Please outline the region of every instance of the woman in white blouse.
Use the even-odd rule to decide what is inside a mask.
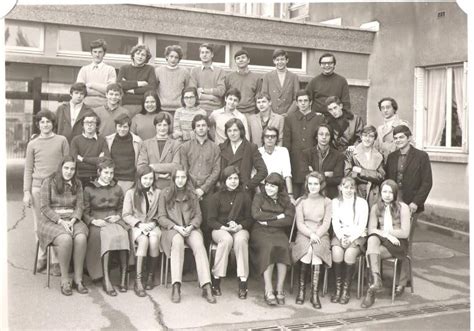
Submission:
[[[333,266],[335,272],[336,282],[335,294],[331,298],[331,302],[335,303],[348,304],[350,297],[351,282],[355,269],[356,258],[362,253],[362,248],[366,242],[368,213],[368,205],[366,200],[356,196],[356,183],[353,177],[344,177],[339,186],[339,197],[332,200],[332,225],[334,232],[334,236],[331,241]]]

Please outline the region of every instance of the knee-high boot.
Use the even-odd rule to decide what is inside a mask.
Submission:
[[[372,283],[367,291],[366,297],[364,299],[361,304],[361,308],[369,308],[374,304],[375,300],[375,294],[380,291],[381,291],[383,287],[380,272],[380,254],[369,254],[368,257],[369,266],[371,271],[372,279]]]
[[[343,262],[339,263],[333,262],[333,266],[335,275],[335,292],[333,296],[331,296],[331,302],[335,303],[340,301],[341,297],[342,283],[342,276]]]
[[[150,290],[154,288],[155,285],[154,282],[155,271],[158,263],[158,257],[149,257],[150,260],[148,272],[148,275],[145,287],[146,290]]]
[[[136,261],[136,279],[135,283],[134,290],[137,296],[141,297],[145,297],[146,296],[146,292],[144,288],[142,283],[143,271],[143,262],[145,257],[141,256],[137,256]]]
[[[355,270],[355,264],[347,264],[346,262],[345,275],[343,285],[342,294],[340,299],[340,303],[342,304],[346,304],[349,302],[350,298],[351,285],[353,277]]]
[[[319,297],[318,285],[319,283],[320,269],[321,265],[314,265],[313,269],[312,278],[312,290],[311,301],[313,308],[320,309],[321,309],[321,305]]]
[[[298,282],[298,293],[296,299],[296,304],[303,304],[305,299],[305,290],[306,288],[305,283],[306,275],[309,264],[304,263],[300,261],[300,270]]]

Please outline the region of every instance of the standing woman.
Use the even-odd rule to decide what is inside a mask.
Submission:
[[[362,198],[356,195],[356,181],[351,177],[344,177],[339,186],[339,197],[332,200],[332,223],[334,234],[331,242],[332,248],[332,257],[336,280],[336,288],[335,293],[331,298],[331,302],[345,304],[349,303],[351,284],[355,268],[356,258],[364,251],[364,247],[366,242],[368,213],[368,206],[366,201]],[[344,264],[345,266],[345,275],[344,272]],[[342,280],[344,274],[344,281]]]
[[[247,281],[249,273],[249,256],[248,252],[249,230],[252,223],[251,208],[252,203],[248,193],[242,189],[239,174],[239,170],[233,166],[229,166],[222,171],[221,180],[221,190],[213,194],[212,198],[208,200],[208,225],[212,230],[212,239],[218,245],[215,254],[214,266],[212,268],[212,286],[213,294],[217,296],[221,296],[220,282],[220,278],[226,276],[229,254],[232,248],[234,248],[237,264],[237,276],[239,279],[239,286],[238,295],[240,299],[246,299],[247,295]]]
[[[208,116],[207,115],[206,111],[198,106],[199,104],[197,89],[194,87],[187,87],[182,90],[181,97],[181,103],[183,107],[176,110],[174,114],[173,127],[173,138],[183,141],[187,141],[193,138],[194,134],[192,127],[192,122],[194,118],[198,113],[204,116]]]
[[[128,233],[129,226],[122,220],[123,194],[121,187],[117,185],[113,179],[115,166],[113,160],[107,157],[99,158],[97,166],[98,178],[93,182],[91,186],[86,187],[84,191],[84,212],[83,219],[89,226],[89,234],[86,258],[86,265],[90,276],[93,280],[103,278],[103,288],[106,293],[111,296],[116,296],[117,294],[110,280],[109,271],[109,261],[110,251],[119,251],[120,262],[121,280],[119,287],[119,292],[125,292],[128,290],[126,282],[127,264],[127,255],[130,248]]]
[[[144,141],[148,139],[153,138],[156,134],[156,130],[153,122],[156,115],[161,112],[161,105],[160,100],[158,96],[155,91],[148,91],[144,93],[141,106],[141,111],[133,117],[130,129],[131,132],[137,135]]]
[[[361,305],[362,308],[369,308],[375,303],[375,294],[381,292],[383,288],[380,265],[381,265],[381,259],[392,257],[399,258],[406,256],[408,249],[408,240],[410,229],[410,219],[411,215],[409,206],[399,200],[398,195],[399,188],[395,181],[388,179],[381,184],[381,195],[377,203],[372,206],[369,220],[367,250],[366,254],[373,280]]]
[[[325,196],[326,182],[324,176],[318,172],[310,172],[305,178],[305,182],[304,186],[305,194],[297,201],[296,210],[296,216],[297,234],[292,254],[293,261],[300,261],[299,287],[296,299],[296,304],[303,304],[305,299],[305,284],[307,272],[311,265],[313,266],[313,272],[311,276],[312,282],[312,293],[310,301],[312,304],[313,308],[320,309],[321,305],[319,298],[318,285],[321,266],[324,263],[330,267],[332,262],[331,257],[329,236],[328,231],[330,226],[332,214],[331,200]]]
[[[377,138],[377,131],[375,127],[370,125],[364,127],[361,137],[362,137],[362,142],[356,146],[353,152],[346,155],[345,166],[345,176],[350,176],[355,179],[357,194],[368,202],[369,207],[378,201],[379,195],[379,185],[385,177],[384,164],[383,155],[376,149],[374,144]]]
[[[166,256],[170,258],[172,286],[172,293],[171,300],[175,303],[179,303],[181,299],[181,287],[184,257],[185,242],[190,247],[193,252],[199,281],[202,291],[202,296],[210,303],[216,303],[216,300],[212,293],[209,262],[204,244],[203,237],[200,227],[202,220],[201,212],[199,202],[189,181],[186,171],[180,169],[173,171],[172,180],[172,184],[161,192],[159,199],[158,214],[158,220],[159,224],[163,230],[163,234],[161,238],[161,244]]]
[[[84,206],[83,203],[83,191],[81,183],[76,177],[76,164],[74,160],[71,156],[65,156],[59,164],[57,172],[43,182],[41,189],[41,210],[42,216],[38,229],[38,235],[41,247],[44,251],[47,246],[51,244],[57,248],[57,254],[61,271],[61,294],[68,296],[72,295],[72,287],[76,288],[79,294],[84,294],[88,293],[88,289],[83,285],[83,266],[86,252],[88,231],[87,225],[81,220]],[[74,265],[74,278],[72,285],[69,278],[69,266],[73,257]]]
[[[263,275],[265,287],[265,292],[264,299],[268,305],[285,304],[285,293],[283,288],[287,270],[287,266],[291,265],[290,251],[288,240],[287,231],[291,225],[295,212],[295,208],[285,190],[285,183],[283,177],[276,173],[271,173],[265,180],[264,191],[255,195],[252,204],[252,216],[255,221],[251,234],[250,245],[250,255],[253,268],[258,275]],[[277,281],[276,292],[274,292],[272,281],[273,271],[276,264],[277,270]]]
[[[160,191],[154,188],[155,175],[153,169],[146,165],[139,168],[137,172],[134,187],[127,191],[125,195],[123,210],[123,220],[132,227],[132,241],[137,245],[136,250],[137,261],[136,264],[136,280],[134,289],[137,296],[142,297],[146,296],[145,290],[151,290],[154,286],[154,273],[157,266],[159,251],[159,244],[161,236],[161,232],[157,224],[158,199]],[[145,288],[142,283],[143,275],[142,267],[148,254],[150,255],[150,263]]]
[[[125,94],[122,99],[122,105],[128,109],[132,118],[140,111],[142,101],[144,93],[148,91],[154,91],[157,86],[157,82],[154,67],[151,65],[147,64],[152,56],[148,46],[144,44],[136,44],[130,51],[132,63],[122,66],[119,70],[117,78],[117,83],[120,84]]]

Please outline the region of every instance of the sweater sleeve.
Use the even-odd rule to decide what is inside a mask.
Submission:
[[[129,90],[134,89],[138,87],[138,85],[137,81],[129,80],[126,78],[130,65],[123,65],[119,70],[117,78],[117,83],[121,86],[124,91],[125,92]]]
[[[299,232],[305,236],[309,238],[312,232],[305,223],[304,221],[303,204],[303,200],[299,199],[297,204],[296,207],[296,224],[298,231]]]
[[[32,141],[30,141],[27,146],[26,153],[25,163],[24,167],[23,186],[23,191],[26,192],[26,191],[31,192],[32,186],[32,177],[34,166],[34,149],[32,145]]]
[[[93,218],[91,216],[91,201],[92,197],[90,193],[90,190],[87,186],[84,190],[84,206],[83,221],[87,224],[89,225],[91,222]]]
[[[257,221],[268,221],[275,220],[277,215],[275,215],[275,213],[263,211],[262,208],[261,208],[264,202],[264,198],[262,194],[258,193],[257,193],[254,198],[252,204],[252,217]]]
[[[327,233],[329,229],[331,224],[332,212],[332,204],[331,200],[326,198],[324,203],[324,207],[325,209],[323,222],[321,226],[317,229],[316,233],[320,238],[325,234]]]
[[[243,229],[250,230],[251,227],[253,223],[251,211],[252,203],[251,199],[248,193],[244,192],[241,193],[244,194],[244,202],[243,207],[241,210],[239,223],[242,225]]]
[[[285,217],[281,219],[278,219],[272,220],[268,222],[268,226],[273,227],[290,227],[294,219],[295,213],[295,208],[293,204],[288,199],[287,203],[285,207],[284,212]]]
[[[156,76],[154,68],[150,65],[145,65],[145,67],[144,71],[146,74],[145,81],[149,84],[146,86],[138,87],[134,89],[135,94],[143,94],[148,91],[151,90],[156,90],[158,85]]]
[[[208,227],[214,230],[218,230],[223,224],[220,223],[218,218],[219,210],[220,198],[219,200],[220,195],[220,192],[216,192],[208,199],[207,200],[207,208],[208,212],[207,219],[207,223]]]

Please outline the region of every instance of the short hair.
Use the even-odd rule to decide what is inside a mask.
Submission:
[[[220,180],[222,185],[221,186],[224,190],[226,189],[225,182],[227,179],[229,177],[234,174],[237,174],[239,178],[239,186],[243,185],[242,184],[241,180],[240,171],[238,167],[230,165],[223,169],[221,173]]]
[[[265,92],[258,92],[256,95],[255,100],[256,100],[260,99],[265,98],[269,101],[271,101],[271,98],[269,94]]]
[[[245,129],[244,125],[240,119],[236,118],[232,118],[225,123],[225,135],[227,139],[229,139],[227,131],[230,128],[235,124],[239,130],[241,139],[245,139]]]
[[[160,112],[154,117],[153,121],[153,125],[156,127],[157,124],[162,122],[165,121],[168,125],[168,134],[171,134],[173,129],[173,128],[171,125],[171,117],[169,113],[165,112]]]
[[[181,46],[177,45],[170,45],[165,48],[165,50],[164,54],[165,58],[169,56],[169,54],[173,51],[177,53],[180,61],[182,59],[184,54],[182,49]]]
[[[132,121],[128,114],[122,113],[114,119],[115,125],[124,125],[126,123],[130,126]]]
[[[191,126],[194,131],[196,124],[196,123],[202,120],[204,120],[206,123],[208,127],[210,127],[210,123],[209,119],[206,115],[200,114],[196,114],[198,115],[195,115],[191,123]]]
[[[123,95],[123,90],[119,83],[111,83],[106,86],[106,94],[110,91],[116,91]]]
[[[138,44],[134,46],[133,46],[130,52],[131,58],[133,62],[134,55],[139,51],[143,50],[146,52],[146,56],[145,63],[148,63],[152,56],[151,52],[148,46],[144,44]]]
[[[384,101],[390,101],[393,109],[394,109],[394,113],[396,113],[398,109],[398,105],[395,99],[391,97],[384,97],[378,101],[378,106],[379,110],[381,110],[381,106]]]
[[[342,102],[338,96],[328,96],[330,97],[326,98],[325,102],[326,106],[328,106],[333,103],[335,103],[339,105],[343,104],[342,103]]]
[[[111,158],[107,156],[101,156],[103,157],[99,157],[97,163],[97,169],[98,173],[107,168],[115,168],[115,164],[112,158]]]
[[[308,186],[309,178],[313,177],[319,180],[320,187],[320,191],[319,194],[323,196],[326,196],[326,179],[324,175],[319,172],[315,171],[312,171],[305,176],[304,187],[303,187],[306,198],[309,194],[309,191]]]
[[[319,59],[319,64],[321,64],[322,59],[325,57],[332,57],[334,64],[335,66],[336,64],[336,59],[334,55],[335,54],[329,53],[325,53],[321,55]]]
[[[397,125],[393,130],[393,136],[397,135],[395,134],[403,133],[409,138],[412,134],[411,130],[405,125]]]
[[[279,137],[280,133],[278,129],[279,128],[277,128],[273,126],[268,126],[262,131],[262,135],[261,137],[262,141],[262,145],[264,145],[264,137],[267,131],[272,131],[276,132],[276,142],[278,142]]]
[[[82,126],[84,127],[84,120],[88,117],[94,117],[96,120],[96,130],[97,134],[99,132],[99,128],[101,123],[101,119],[100,118],[96,113],[92,111],[88,111],[84,116],[81,121]]]
[[[272,58],[273,60],[280,56],[285,56],[286,59],[289,59],[288,54],[285,50],[281,49],[275,49],[272,55]]]
[[[377,129],[372,125],[367,125],[363,128],[362,133],[362,134],[367,133],[365,134],[374,133],[374,136],[376,140],[378,136]]]
[[[195,97],[195,106],[198,106],[199,104],[199,99],[197,89],[196,87],[187,87],[183,89],[181,93],[181,103],[184,108],[186,105],[184,101],[184,97],[185,93],[189,92],[193,92],[193,93]]]
[[[330,137],[330,142],[334,141],[333,140],[334,135],[332,127],[328,124],[324,123],[320,125],[319,125],[315,132],[314,133],[313,139],[317,142],[318,140],[318,135],[319,131],[321,128],[325,128],[329,131]]]
[[[212,44],[208,43],[204,43],[199,46],[199,51],[202,48],[206,48],[211,51],[211,53],[215,54],[214,53],[214,48]]]
[[[227,90],[225,94],[225,98],[226,98],[230,95],[232,95],[238,98],[240,102],[241,98],[241,92],[236,88],[231,88]]]
[[[310,92],[304,89],[299,89],[301,90],[298,90],[295,97],[296,102],[300,96],[308,96],[309,100],[312,101],[312,96]]]
[[[161,103],[159,97],[156,92],[155,90],[149,90],[144,93],[142,103],[142,111],[141,109],[140,113],[146,115],[148,112],[145,108],[144,105],[146,100],[148,96],[152,96],[155,100],[156,106],[156,110],[153,112],[156,114],[160,112],[161,112]]]
[[[238,56],[245,55],[246,55],[248,59],[249,58],[250,60],[250,57],[248,51],[244,49],[241,49],[237,51],[234,55],[234,61]]]
[[[57,122],[56,115],[52,112],[49,110],[45,109],[40,111],[34,116],[36,126],[39,128],[39,123],[43,117],[48,119],[48,120],[52,122],[53,126],[53,128],[55,127]]]
[[[71,96],[74,91],[82,92],[85,95],[83,96],[87,96],[87,88],[85,84],[81,82],[75,82],[77,83],[73,83],[70,88],[70,94]]]
[[[98,48],[102,48],[104,51],[105,54],[107,50],[107,44],[105,40],[101,39],[98,39],[93,41],[90,44],[90,51],[92,52],[93,49]]]

